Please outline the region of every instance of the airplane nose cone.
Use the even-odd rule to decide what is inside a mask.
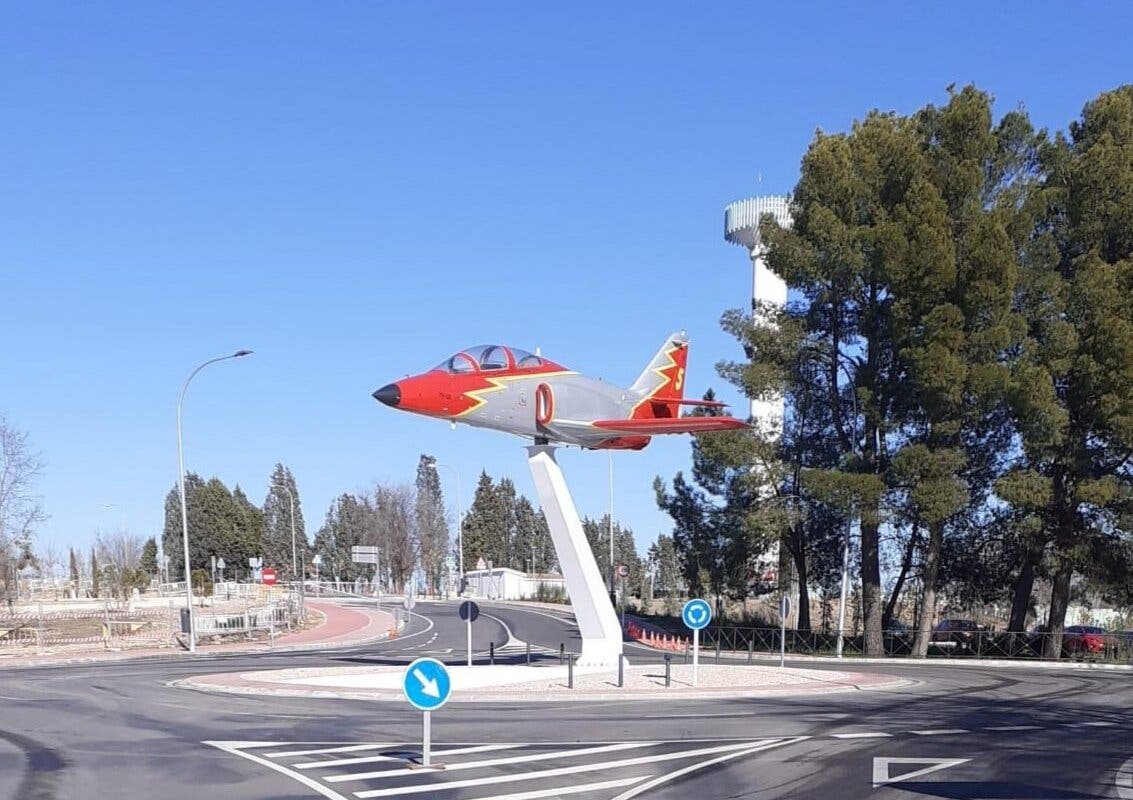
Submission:
[[[377,400],[390,407],[397,407],[401,401],[401,391],[397,384],[392,383],[384,386],[374,392],[372,396]]]

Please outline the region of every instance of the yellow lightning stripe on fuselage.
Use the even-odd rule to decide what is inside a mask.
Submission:
[[[673,355],[686,345],[682,343],[665,350],[664,353],[670,363],[651,370],[662,380],[661,386],[654,390],[654,393],[664,386],[668,382],[668,378],[664,373],[666,370],[678,365]],[[653,402],[655,398],[651,395],[648,395],[634,405],[629,414],[629,418],[633,418],[638,409],[647,402]]]
[[[534,373],[519,375],[509,375],[498,377],[492,377],[485,375],[484,379],[493,385],[461,393],[466,397],[474,401],[475,405],[457,414],[452,418],[458,418],[466,416],[478,410],[488,402],[483,395],[491,394],[507,388],[507,384],[525,379],[538,380],[547,377],[558,377],[578,374],[568,369],[554,372]]]

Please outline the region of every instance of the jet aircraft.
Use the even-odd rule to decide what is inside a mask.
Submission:
[[[683,398],[689,339],[683,330],[670,336],[634,384],[628,390],[587,377],[538,355],[502,345],[479,346],[458,352],[431,370],[384,386],[373,393],[375,399],[391,407],[419,414],[512,433],[541,444],[558,443],[592,449],[640,450],[649,444],[653,435],[727,430],[747,427],[746,423],[731,416],[680,416],[680,409],[686,406],[724,408],[724,403]]]

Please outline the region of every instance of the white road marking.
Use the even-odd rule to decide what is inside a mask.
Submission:
[[[860,733],[849,733],[831,734],[830,737],[841,739],[855,739],[878,738],[883,738],[892,737],[892,734],[880,732],[862,732]]]
[[[986,726],[984,730],[995,731],[1001,731],[1005,732],[1014,731],[1039,730],[1042,726],[1034,725],[1006,725],[1002,726]]]
[[[970,731],[966,729],[960,729],[937,729],[910,731],[908,732],[919,736],[926,736],[945,735],[969,733]]]
[[[736,752],[731,753],[686,767],[662,776],[630,790],[617,796],[612,800],[629,800],[664,783],[712,765],[760,751],[771,749],[796,743],[811,738],[806,736],[801,736],[788,739],[774,741]]]
[[[651,776],[645,775],[630,778],[592,783],[573,786],[523,792],[504,795],[497,795],[478,799],[482,800],[535,800],[539,798],[558,797],[570,794],[574,794],[611,788],[620,788],[646,779]]]
[[[338,746],[326,748],[291,751],[284,751],[264,754],[268,757],[274,758],[279,757],[302,756],[318,754],[344,752],[353,752],[394,747],[395,743],[375,743],[373,744],[363,744],[344,746]]]
[[[676,760],[689,757],[749,749],[753,746],[754,741],[688,751],[683,751],[591,764],[577,765],[555,769],[466,780],[441,782],[359,792],[354,793],[357,798],[385,797],[406,794],[416,794],[528,780],[538,780],[560,776],[607,769],[615,769],[649,763]],[[771,739],[767,744],[778,742],[783,740]]]
[[[874,757],[873,762],[873,770],[872,779],[874,788],[887,784],[902,782],[961,764],[968,762],[972,759],[946,759]],[[928,764],[929,766],[897,776],[890,776],[889,767],[893,764]]]
[[[1070,723],[1068,727],[1107,727],[1116,725],[1116,723],[1109,721],[1088,721],[1086,722]]]
[[[358,764],[390,761],[403,763],[407,760],[403,757],[385,756],[367,756],[361,757],[322,761],[314,761],[291,764],[295,769],[305,769],[347,766]],[[450,749],[432,749],[431,753],[435,757],[449,756],[459,754],[507,749],[524,746],[520,744],[494,744]]]
[[[1115,785],[1118,796],[1124,800],[1133,800],[1133,758],[1130,758],[1119,767],[1115,777]]]
[[[288,769],[279,764],[240,749],[240,744],[251,744],[255,747],[255,743],[206,741],[204,744],[213,746],[223,751],[246,758],[279,773],[289,776],[322,795],[330,800],[348,800],[350,799],[306,776]]]
[[[601,753],[618,751],[658,745],[660,742],[649,741],[612,744],[586,748],[536,753],[495,759],[466,762],[445,765],[447,772],[496,766],[501,765],[550,760]],[[324,777],[326,781],[334,783],[346,781],[401,776],[415,774],[419,771],[412,768],[406,768],[363,773],[351,773]],[[438,752],[437,756],[445,756],[444,752]]]

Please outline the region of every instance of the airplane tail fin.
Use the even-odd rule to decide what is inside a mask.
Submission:
[[[641,400],[635,409],[633,416],[647,418],[659,416],[671,417],[682,402],[689,342],[687,334],[682,330],[669,336],[653,359],[631,387],[631,391],[640,396]]]

